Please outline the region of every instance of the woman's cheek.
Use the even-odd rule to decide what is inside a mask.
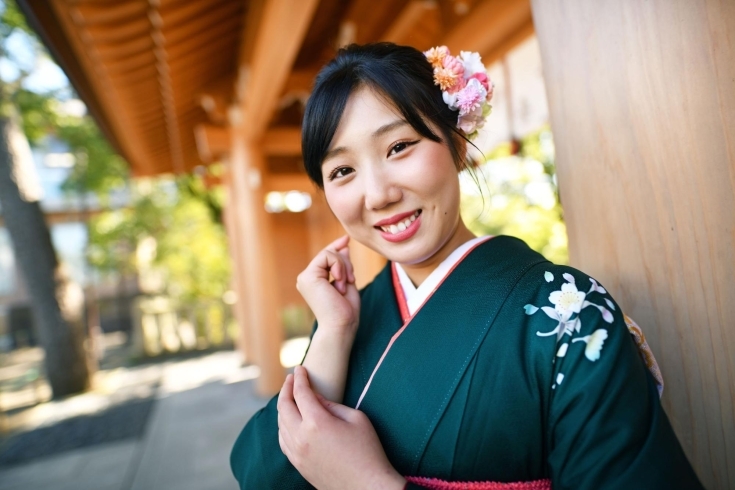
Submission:
[[[362,213],[359,199],[356,193],[351,191],[345,187],[330,189],[325,191],[327,203],[339,221],[348,232],[354,230],[355,226],[359,224]]]

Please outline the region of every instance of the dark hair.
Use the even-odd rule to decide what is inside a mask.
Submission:
[[[456,128],[458,113],[450,109],[443,100],[440,88],[434,84],[432,68],[423,53],[412,47],[396,45],[392,43],[375,43],[363,45],[353,44],[339,50],[335,58],[326,65],[317,76],[314,88],[306,106],[302,127],[302,150],[306,172],[319,187],[324,187],[321,166],[338,126],[349,97],[356,89],[366,86],[387,98],[419,134],[433,141],[447,143],[458,170],[466,168],[463,140],[467,138]],[[441,136],[434,133],[425,122],[429,121],[441,131]]]

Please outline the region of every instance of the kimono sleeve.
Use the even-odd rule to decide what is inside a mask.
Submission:
[[[305,480],[282,452],[278,439],[277,403],[278,394],[269,401],[267,405],[255,414],[246,425],[238,437],[233,447],[230,458],[231,469],[242,490],[249,489],[291,489],[298,490],[315,488]],[[315,321],[310,338],[312,338],[318,326]]]
[[[547,430],[549,471],[554,489],[610,489],[635,488],[675,490],[703,488],[686,458],[660,403],[655,382],[639,355],[637,348],[627,329],[622,312],[604,288],[593,279],[570,267],[552,267],[547,274],[546,306],[526,305],[527,315],[535,308],[540,311],[534,313],[546,318],[549,328],[535,334],[545,338],[553,351]]]
[[[230,458],[231,469],[241,489],[313,489],[288,460],[281,450],[278,440],[277,406],[277,396],[270,400],[268,404],[251,418],[238,437],[233,448]]]

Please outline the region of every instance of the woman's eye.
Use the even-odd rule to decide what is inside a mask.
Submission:
[[[388,157],[394,155],[403,151],[408,147],[418,143],[418,141],[409,141],[405,142],[401,142],[397,143],[391,147]]]
[[[329,174],[329,180],[331,181],[337,178],[341,178],[346,176],[355,171],[354,170],[354,169],[347,167],[339,167],[335,169]]]

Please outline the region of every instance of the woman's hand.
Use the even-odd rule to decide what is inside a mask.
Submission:
[[[277,406],[278,410],[279,439],[280,447],[289,460],[306,480],[320,490],[371,489],[403,490],[405,481],[391,466],[370,421],[362,412],[327,400],[312,391],[305,368],[297,365],[294,375],[288,375],[280,393]]]
[[[331,243],[316,256],[298,277],[296,287],[311,309],[319,324],[319,329],[335,329],[341,333],[354,334],[359,321],[360,297],[356,287],[353,267],[350,261],[348,248],[349,236],[345,235]],[[335,280],[331,283],[330,276]]]

